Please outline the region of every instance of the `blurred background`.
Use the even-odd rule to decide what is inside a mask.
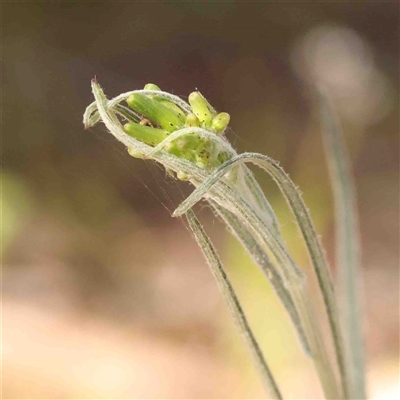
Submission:
[[[278,159],[304,194],[334,270],[334,233],[332,200],[323,153],[317,104],[312,101],[311,83],[321,83],[330,89],[343,124],[354,168],[358,193],[363,250],[365,333],[370,398],[378,399],[397,398],[399,373],[398,176],[399,2],[374,2],[89,2],[2,2],[2,89],[3,169],[2,173],[3,397],[8,399],[173,398],[263,398],[263,390],[209,271],[184,222],[170,217],[172,212],[192,189],[189,185],[171,180],[159,165],[130,157],[101,124],[84,132],[81,115],[92,100],[90,81],[95,75],[109,98],[152,82],[184,98],[197,87],[219,111],[228,111],[232,117],[228,137],[239,151],[257,151]],[[311,363],[302,356],[289,321],[262,275],[203,203],[196,208],[215,242],[267,358],[287,399],[321,398]],[[269,177],[255,171],[280,219],[288,244],[302,267],[309,269],[308,257],[289,211]]]

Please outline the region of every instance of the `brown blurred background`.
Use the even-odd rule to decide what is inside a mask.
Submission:
[[[330,261],[334,264],[334,233],[331,196],[322,149],[317,108],[311,100],[311,81],[329,86],[342,120],[355,171],[360,210],[363,252],[365,329],[370,396],[376,399],[398,398],[399,297],[398,292],[398,144],[399,2],[374,2],[78,2],[2,2],[3,170],[2,174],[3,336],[3,397],[8,399],[171,398],[263,398],[262,388],[205,262],[182,221],[169,216],[192,188],[169,179],[158,165],[131,158],[101,124],[85,132],[81,120],[85,108],[92,100],[90,80],[95,74],[110,98],[153,81],[163,89],[185,97],[197,87],[217,109],[232,115],[230,138],[239,151],[257,151],[278,159],[301,189],[325,243]],[[311,363],[302,356],[288,320],[264,278],[203,203],[197,208],[224,261],[267,357],[287,399],[320,398]],[[286,239],[300,264],[308,269],[307,256],[291,216],[270,179],[256,171],[281,220]]]

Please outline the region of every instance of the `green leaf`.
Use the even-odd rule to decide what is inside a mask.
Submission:
[[[195,238],[205,257],[213,275],[217,282],[219,288],[222,293],[237,327],[248,348],[266,390],[270,394],[272,399],[282,399],[281,393],[265,359],[262,351],[250,327],[244,312],[220,260],[216,251],[197,218],[192,210],[189,210],[186,215],[187,220]]]

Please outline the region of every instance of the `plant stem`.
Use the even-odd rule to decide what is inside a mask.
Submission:
[[[183,212],[188,208],[192,207],[195,202],[211,189],[214,184],[225,175],[229,167],[244,162],[251,162],[265,169],[273,178],[282,192],[293,212],[308,249],[321,291],[326,309],[335,347],[335,352],[340,371],[343,391],[345,398],[349,398],[349,381],[344,344],[339,319],[336,301],[328,266],[324,254],[307,208],[301,198],[301,196],[294,184],[280,166],[275,161],[268,157],[255,153],[244,153],[228,161],[220,167],[178,207],[174,214],[178,215]],[[260,233],[263,234],[263,229],[260,225]],[[264,233],[267,232],[268,227],[264,227]],[[285,252],[281,253],[286,257]],[[257,224],[255,219],[253,223]]]
[[[271,395],[273,399],[283,399],[276,382],[266,362],[261,349],[249,325],[242,308],[214,247],[205,232],[197,218],[192,210],[187,210],[186,217],[190,227],[198,244],[202,251],[222,293],[227,303],[232,316],[239,330],[241,335],[247,346],[259,373],[266,391]]]
[[[227,226],[230,231],[239,241],[267,278],[286,310],[294,326],[301,345],[304,352],[309,356],[311,356],[310,346],[303,328],[300,317],[297,311],[290,292],[285,286],[280,274],[268,256],[259,245],[252,235],[248,230],[233,213],[220,206],[214,200],[208,200],[216,213],[223,221]]]
[[[337,399],[341,398],[340,392],[337,387],[335,375],[331,365],[323,343],[321,331],[318,322],[314,314],[312,304],[308,297],[306,281],[303,275],[281,241],[275,236],[273,231],[262,221],[246,202],[241,199],[235,192],[225,188],[224,191],[224,196],[231,205],[236,208],[236,211],[243,224],[245,224],[253,231],[260,241],[260,243],[272,252],[277,261],[277,265],[281,268],[281,272],[287,289],[291,292],[293,300],[307,336],[307,340],[310,346],[317,373],[320,379],[325,395],[329,399]]]
[[[350,390],[351,399],[366,399],[365,365],[359,295],[362,284],[362,273],[360,263],[360,244],[356,194],[350,162],[341,128],[337,117],[327,97],[321,93],[320,97],[321,107],[322,130],[334,197],[336,228],[336,254],[339,277],[339,288],[341,295],[341,309],[344,315],[344,326],[347,342],[347,351],[349,356],[351,385]]]

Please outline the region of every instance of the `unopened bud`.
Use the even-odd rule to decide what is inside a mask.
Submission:
[[[176,113],[182,123],[186,122],[185,121],[185,116],[182,110],[174,103],[166,99],[156,95],[156,94],[147,95],[146,96],[152,99],[154,99],[160,102],[164,105],[166,106]],[[144,90],[146,90],[161,91],[161,90],[157,85],[150,83],[149,83],[145,85]]]
[[[142,142],[154,147],[155,146],[163,141],[169,134],[164,130],[129,122],[129,123],[125,124],[123,128],[125,132],[129,135]]]
[[[130,107],[160,126],[165,130],[169,132],[172,132],[183,127],[182,116],[176,111],[165,105],[161,102],[139,93],[134,93],[128,97],[127,102]]]
[[[185,123],[186,127],[198,127],[200,126],[200,122],[196,115],[194,113],[190,113],[186,116],[186,120]]]
[[[144,86],[144,90],[150,90],[161,91],[161,90],[157,85],[150,83],[149,83]]]
[[[200,122],[206,124],[204,125],[208,125],[211,123],[212,117],[211,107],[205,98],[201,94],[201,93],[197,91],[193,92],[189,95],[189,102],[195,115],[196,115]]]
[[[229,123],[230,119],[230,115],[228,113],[224,112],[221,113],[220,113],[213,119],[212,123],[212,127],[216,132],[217,133],[222,133],[225,129]]]

